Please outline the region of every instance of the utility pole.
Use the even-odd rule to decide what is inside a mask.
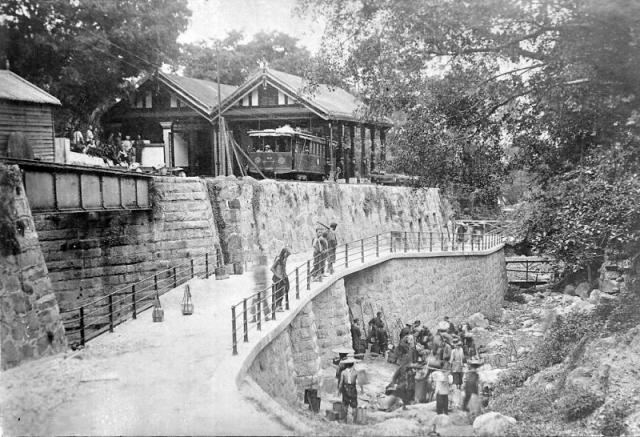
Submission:
[[[221,106],[221,100],[220,77],[220,69],[219,65],[220,49],[220,44],[219,40],[216,44],[216,58],[217,88],[218,110],[218,122],[217,143],[217,147],[218,151],[217,155],[218,159],[216,160],[217,172],[216,176],[220,176],[220,162],[223,158],[222,149],[222,129]],[[225,174],[226,172],[226,164],[225,166]]]

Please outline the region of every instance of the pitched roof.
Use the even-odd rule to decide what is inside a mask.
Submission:
[[[211,81],[192,78],[159,72],[159,78],[176,91],[182,93],[185,98],[207,114],[210,114],[214,108],[217,108],[218,102],[218,83]],[[234,92],[237,88],[236,86],[224,84],[220,84],[220,98],[223,100]]]
[[[19,101],[45,104],[62,105],[59,100],[43,90],[14,73],[8,70],[0,70],[0,100],[6,100]]]
[[[248,79],[222,102],[222,108],[223,112],[230,107],[246,94],[255,88],[256,84],[265,79],[293,96],[311,109],[323,118],[333,120],[363,121],[358,114],[364,107],[364,103],[357,97],[343,89],[321,84],[307,91],[308,82],[302,77],[271,69],[265,69],[257,72]],[[390,124],[389,120],[383,120],[381,124]],[[215,118],[218,114],[212,112],[211,116]]]

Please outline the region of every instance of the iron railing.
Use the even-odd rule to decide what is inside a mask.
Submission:
[[[210,264],[210,254],[206,253],[203,257],[191,258],[175,266],[157,272],[133,284],[122,287],[106,295],[90,301],[77,307],[61,311],[68,341],[72,348],[83,346],[90,340],[106,332],[113,332],[115,327],[131,317],[135,320],[139,314],[153,306],[156,296],[160,296],[173,289],[196,277],[208,278],[216,266]]]
[[[440,232],[415,232],[391,231],[338,245],[333,265],[334,271],[345,270],[357,264],[364,264],[367,259],[374,259],[386,253],[413,252],[481,251],[490,249],[502,243],[502,236],[497,233],[478,234],[474,233],[456,234],[453,239],[448,239],[448,234]],[[311,282],[323,280],[319,265],[325,265],[330,254],[326,252],[318,257],[312,258],[297,266],[286,274],[286,278],[259,290],[243,299],[231,307],[232,354],[238,354],[238,334],[241,333],[244,343],[249,342],[249,334],[252,330],[261,331],[264,322],[277,320],[279,307],[283,312],[290,309],[290,293],[293,292],[296,300],[300,299],[301,294],[311,290]],[[285,280],[289,283],[289,287],[284,286]]]

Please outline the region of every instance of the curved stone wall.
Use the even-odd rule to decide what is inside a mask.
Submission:
[[[495,249],[471,254],[452,252],[438,254],[428,253],[394,253],[381,258],[363,269],[337,278],[335,282],[314,296],[268,343],[255,346],[262,347],[248,367],[247,374],[267,393],[281,403],[294,406],[302,402],[305,388],[320,388],[321,384],[334,384],[331,365],[332,349],[339,346],[351,346],[351,341],[348,311],[352,310],[355,317],[361,317],[361,302],[366,321],[378,310],[383,309],[389,323],[399,318],[406,322],[418,319],[431,328],[447,314],[455,323],[479,311],[490,317],[499,313],[507,286],[503,246]]]

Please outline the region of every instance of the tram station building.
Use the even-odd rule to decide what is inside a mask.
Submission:
[[[224,135],[232,135],[236,143],[246,151],[251,145],[248,130],[273,129],[287,125],[331,140],[335,147],[334,161],[351,177],[358,174],[365,178],[384,161],[386,132],[392,126],[387,120],[381,121],[365,120],[359,115],[364,113],[364,104],[354,95],[343,89],[321,85],[310,87],[304,78],[264,67],[251,76],[240,87],[159,72],[140,84],[131,99],[122,101],[113,106],[101,119],[106,132],[120,132],[123,138],[130,136],[132,140],[139,136],[148,142],[142,153],[142,164],[156,161],[170,167],[181,167],[190,175],[203,175],[210,176],[239,174],[239,166],[224,145]]]

